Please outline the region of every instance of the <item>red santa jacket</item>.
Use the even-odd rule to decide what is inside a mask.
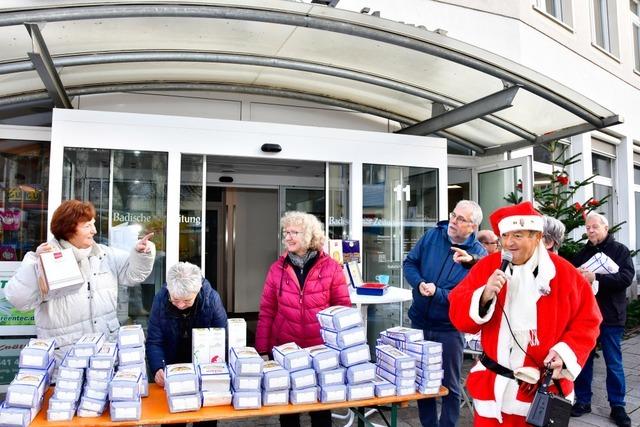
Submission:
[[[284,257],[280,257],[270,268],[265,281],[260,304],[258,322],[256,333],[256,350],[261,353],[270,352],[273,346],[291,342],[295,342],[303,348],[323,343],[317,318],[317,312],[334,305],[351,306],[348,287],[342,268],[337,262],[322,252],[318,254],[319,258],[308,273],[303,287],[301,288],[296,275],[289,263],[284,262]]]
[[[566,367],[560,383],[565,395],[572,395],[574,381],[596,343],[602,318],[590,286],[570,263],[551,252],[550,257],[556,271],[555,277],[550,281],[550,291],[548,295],[542,295],[537,303],[537,333],[539,345],[529,345],[526,349],[527,355],[524,359],[524,366],[542,369],[542,363],[552,348],[560,355]],[[449,313],[453,324],[461,331],[469,333],[481,333],[481,341],[484,351],[488,357],[499,363],[509,359],[504,354],[510,344],[510,333],[501,308],[505,306],[506,286],[498,295],[498,301],[484,318],[479,318],[478,310],[479,298],[490,275],[501,265],[501,253],[495,253],[479,261],[465,278],[449,295],[450,305]],[[500,413],[509,404],[508,414],[526,415],[533,397],[533,393],[526,393],[519,389],[513,400],[507,403],[508,397],[500,396],[496,400],[496,390],[501,390],[497,384],[511,381],[492,372],[477,362],[468,376],[466,384],[479,416],[501,419]],[[504,365],[512,369],[520,367]]]

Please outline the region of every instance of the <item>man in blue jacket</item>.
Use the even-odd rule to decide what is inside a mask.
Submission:
[[[178,262],[167,271],[167,284],[155,295],[148,323],[148,328],[146,346],[147,357],[151,371],[155,376],[155,382],[160,386],[164,386],[164,369],[165,365],[177,363],[192,363],[192,328],[227,328],[227,315],[219,295],[203,277],[198,266],[185,262]],[[205,421],[193,424],[200,426],[213,427],[217,426],[217,421]]]
[[[443,349],[442,361],[444,372],[443,385],[449,389],[449,394],[442,399],[442,411],[438,421],[435,399],[426,399],[418,400],[419,415],[422,425],[426,427],[452,427],[456,425],[459,418],[461,389],[460,380],[463,355],[463,335],[454,328],[448,316],[449,309],[448,294],[468,273],[470,265],[454,261],[454,248],[461,248],[474,258],[486,256],[486,251],[475,235],[482,220],[482,211],[479,205],[473,201],[461,200],[449,215],[450,221],[440,221],[435,228],[428,231],[410,252],[404,262],[403,267],[405,278],[413,289],[413,302],[409,311],[412,327],[423,330],[425,339],[442,343]]]

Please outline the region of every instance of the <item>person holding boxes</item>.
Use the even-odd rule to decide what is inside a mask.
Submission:
[[[207,280],[203,278],[199,267],[187,262],[179,262],[168,269],[166,285],[155,295],[148,323],[146,347],[150,370],[155,376],[155,383],[164,388],[165,380],[165,366],[180,363],[192,363],[192,329],[197,328],[225,328],[227,324],[227,315],[219,295]],[[215,426],[217,421],[205,421],[196,424],[200,426]]]
[[[35,309],[35,321],[38,338],[55,338],[57,346],[55,353],[56,360],[60,362],[69,348],[86,333],[103,332],[112,342],[120,325],[116,314],[118,287],[119,283],[131,286],[140,284],[151,272],[155,256],[155,246],[149,239],[154,234],[148,234],[138,241],[129,253],[94,242],[96,208],[89,202],[66,200],[56,209],[52,216],[51,229],[54,239],[39,245],[35,252],[27,253],[16,273],[9,281],[5,289],[5,296],[19,310]],[[80,274],[73,287],[61,285],[52,290],[37,271],[42,268],[42,255],[60,260],[69,256],[74,268],[76,261]],[[63,284],[65,271],[51,271],[62,278],[59,283]]]
[[[351,306],[348,288],[341,266],[323,251],[325,237],[320,221],[311,214],[293,211],[285,214],[281,220],[283,239],[286,253],[271,265],[266,277],[260,304],[255,347],[262,354],[267,354],[276,346],[292,342],[303,348],[323,344],[317,317],[317,313],[326,308],[336,305]],[[311,426],[322,426],[331,425],[331,416],[328,410],[311,413]],[[281,415],[280,422],[282,426],[300,426],[299,414]]]

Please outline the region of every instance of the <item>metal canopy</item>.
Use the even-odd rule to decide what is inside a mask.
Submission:
[[[438,33],[374,17],[319,5],[278,0],[192,1],[187,5],[174,1],[127,1],[82,3],[78,0],[57,1],[21,0],[0,8],[0,117],[32,107],[67,106],[64,98],[85,94],[149,90],[182,91],[186,90],[258,94],[297,99],[368,113],[398,122],[403,128],[400,133],[436,134],[477,152],[492,154],[620,123],[616,114],[562,85],[519,64]],[[32,44],[25,25],[36,35]]]

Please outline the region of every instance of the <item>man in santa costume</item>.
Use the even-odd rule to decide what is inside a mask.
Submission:
[[[460,331],[471,333],[481,332],[481,341],[484,352],[480,360],[470,371],[466,384],[474,404],[476,426],[526,425],[525,419],[546,365],[552,368],[566,398],[573,401],[573,381],[580,372],[595,344],[602,318],[590,286],[575,268],[565,260],[546,250],[542,241],[543,219],[529,201],[516,205],[499,208],[489,218],[496,233],[501,236],[503,251],[511,252],[512,260],[503,272],[500,268],[502,259],[501,253],[494,253],[480,260],[467,276],[449,295],[451,321]],[[551,390],[558,392],[552,384]]]

